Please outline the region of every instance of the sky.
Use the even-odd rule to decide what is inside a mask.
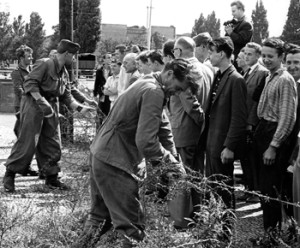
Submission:
[[[217,18],[220,18],[221,24],[225,21],[232,19],[230,4],[233,0],[152,0],[152,7],[151,24],[157,26],[168,26],[172,25],[176,27],[176,34],[190,33],[196,19],[198,19],[201,13],[206,17],[214,10]],[[149,9],[151,0],[101,0],[102,23],[111,24],[125,24],[129,26],[137,25],[142,26],[147,26],[147,9]],[[46,35],[53,34],[52,26],[59,24],[59,0],[0,0],[0,11],[10,12],[10,21],[12,22],[14,17],[22,15],[24,20],[28,22],[30,17],[30,13],[34,11],[39,13],[45,25]],[[287,16],[290,0],[262,0],[267,12],[267,18],[269,22],[269,36],[277,36],[281,35]],[[257,0],[242,0],[246,9],[245,14],[251,21],[251,14],[255,7]],[[224,34],[223,29],[221,26],[221,34]]]

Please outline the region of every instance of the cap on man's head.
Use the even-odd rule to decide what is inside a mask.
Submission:
[[[70,53],[74,54],[77,53],[80,48],[80,45],[77,43],[75,43],[71,41],[66,39],[62,39],[59,43],[57,48],[57,52],[59,53],[63,53],[67,51]]]
[[[193,37],[193,39],[196,45],[196,47],[198,47],[202,45],[205,45],[212,41],[212,38],[208,32],[202,32],[204,33],[199,33],[199,34]]]

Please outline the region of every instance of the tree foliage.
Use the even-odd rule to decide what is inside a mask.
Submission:
[[[75,32],[75,41],[79,43],[81,47],[81,52],[90,53],[94,52],[96,48],[97,43],[100,39],[100,31],[101,15],[99,7],[100,3],[100,0],[78,0],[78,11],[76,20],[77,24],[77,28]]]
[[[0,46],[0,60],[5,60],[9,58],[10,58],[9,53],[9,48],[11,43],[12,37],[12,26],[13,25],[9,24],[9,18],[10,14],[5,12],[0,12],[0,35],[1,39]]]
[[[99,43],[98,42],[97,52],[99,52],[99,54],[111,53],[115,52],[115,47],[119,44],[121,43],[124,44],[126,43],[126,41],[122,42],[111,39],[113,38],[110,38],[106,39],[101,39]]]
[[[262,0],[258,1],[257,1],[256,5],[255,10],[252,11],[252,16],[251,14],[253,25],[253,41],[259,44],[261,44],[263,40],[269,37],[269,33],[268,29],[269,25],[267,18],[267,11],[264,6]]]
[[[220,36],[220,19],[217,19],[216,16],[215,11],[211,11],[213,12],[207,16],[207,18],[206,19],[202,13],[201,12],[199,19],[195,20],[195,22],[194,26],[192,30],[191,36],[193,37],[200,33],[204,32],[208,32],[213,38],[216,38]]]
[[[25,41],[27,45],[33,49],[33,56],[34,60],[40,58],[40,54],[42,53],[42,45],[44,41],[45,37],[44,24],[41,17],[40,16],[37,12],[32,12],[30,16],[30,20],[28,24],[26,24],[25,29]]]
[[[8,49],[9,54],[9,58],[16,59],[17,59],[15,53],[16,49],[22,45],[23,44],[25,44],[25,22],[23,19],[22,15],[20,15],[16,18],[14,18],[14,20],[12,24],[12,34],[11,43]]]
[[[290,5],[288,11],[287,18],[283,31],[281,38],[285,41],[291,43],[292,43],[300,45],[300,5],[299,0],[290,0]]]
[[[191,36],[193,37],[200,33],[205,32],[206,32],[205,27],[205,22],[206,20],[203,14],[204,13],[201,13],[199,18],[195,20],[195,23],[192,30]]]

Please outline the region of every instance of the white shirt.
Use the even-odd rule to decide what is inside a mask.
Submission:
[[[104,86],[104,88],[108,90],[114,94],[110,95],[109,94],[109,98],[111,102],[112,105],[114,101],[115,101],[118,96],[118,88],[119,76],[120,74],[117,75],[113,75],[108,77],[106,82]]]
[[[118,96],[122,94],[125,90],[126,84],[127,86],[131,75],[130,73],[126,73],[125,69],[122,65],[120,70],[118,86],[117,85],[118,92]]]

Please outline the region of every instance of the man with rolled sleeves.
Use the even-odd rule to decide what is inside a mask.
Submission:
[[[58,180],[58,174],[60,170],[58,163],[61,157],[61,148],[59,124],[58,101],[58,96],[68,106],[73,109],[77,109],[79,112],[84,113],[93,108],[82,105],[75,101],[70,92],[69,77],[65,65],[71,64],[75,55],[80,48],[79,44],[64,39],[59,42],[57,50],[58,52],[54,59],[46,58],[37,61],[33,69],[28,75],[24,83],[24,94],[22,97],[22,102],[20,112],[20,130],[18,138],[12,149],[11,153],[5,164],[6,168],[6,172],[3,179],[4,187],[7,192],[14,192],[15,188],[15,174],[24,171],[32,159],[35,152],[38,152],[42,171],[46,178],[45,184],[51,189],[68,189],[67,186]]]

